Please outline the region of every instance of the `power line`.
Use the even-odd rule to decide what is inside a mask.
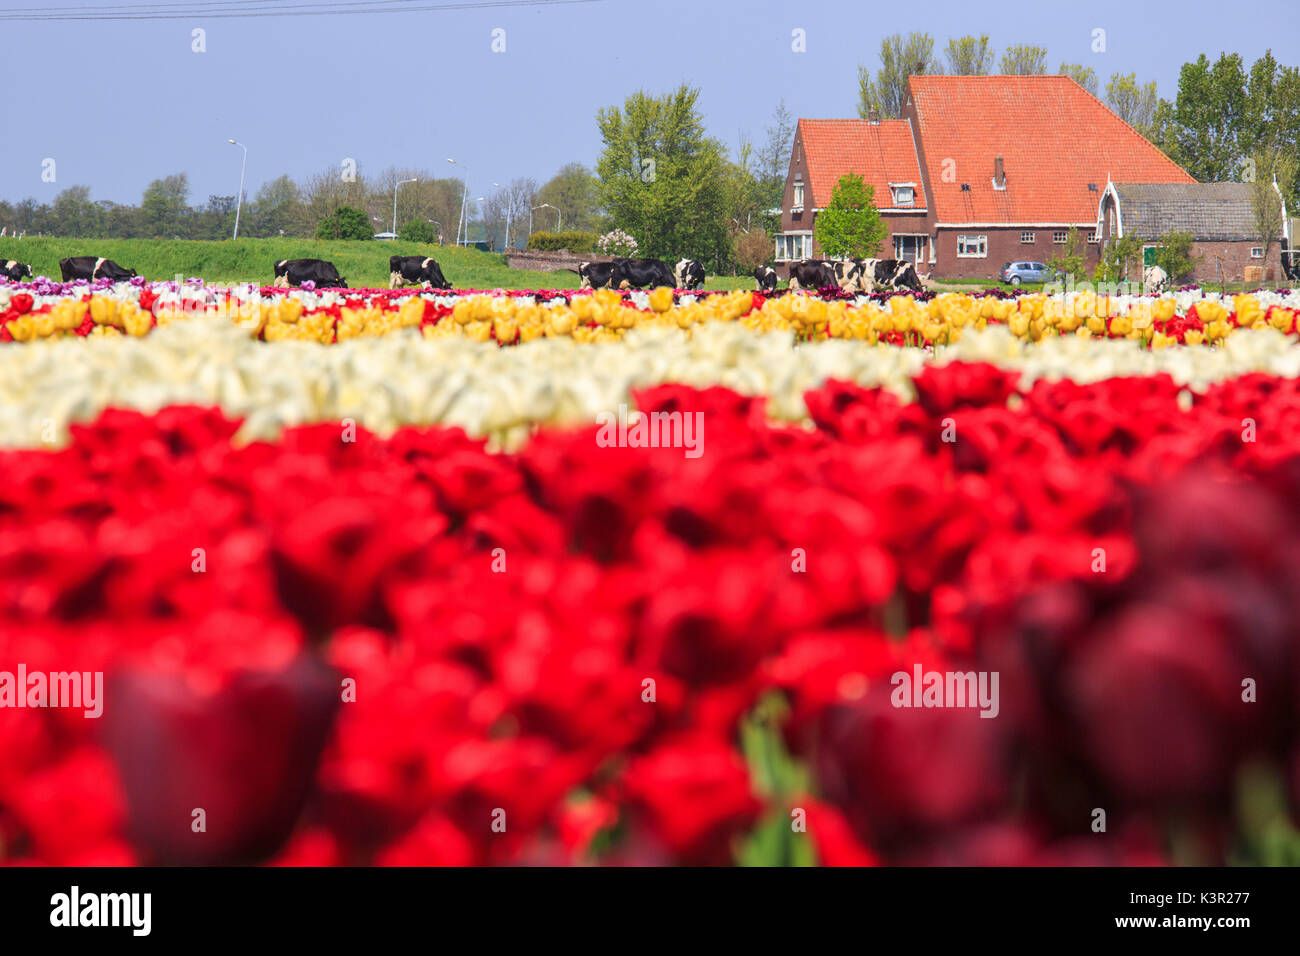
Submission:
[[[222,9],[223,5],[248,1],[240,0],[200,0],[185,5],[185,10],[143,9],[132,11],[115,8],[64,8],[64,12],[52,12],[48,9],[37,12],[16,12],[10,11],[0,12],[0,21],[46,22],[51,21],[157,21],[201,18],[210,19],[304,16],[370,15],[385,13],[435,12],[483,8],[544,7],[601,2],[601,0],[471,0],[433,4],[421,3],[417,0],[336,0],[332,2],[314,3],[266,4],[273,9]]]

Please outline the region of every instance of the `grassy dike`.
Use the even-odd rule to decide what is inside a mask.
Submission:
[[[392,255],[434,256],[448,280],[456,288],[490,289],[577,288],[578,277],[569,271],[543,272],[510,269],[501,255],[472,249],[404,242],[253,238],[219,241],[145,239],[0,238],[0,259],[15,259],[32,265],[33,274],[59,279],[59,259],[79,255],[104,256],[153,280],[171,279],[180,274],[213,282],[272,281],[274,263],[287,258],[318,258],[332,261],[351,287],[387,287],[389,279],[388,259]],[[747,277],[713,277],[706,282],[706,289],[753,288],[753,280]]]

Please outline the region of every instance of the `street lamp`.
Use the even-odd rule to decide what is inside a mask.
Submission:
[[[530,208],[529,228],[530,236],[532,233],[532,212],[540,208],[551,208],[557,212],[557,232],[562,231],[562,214],[558,208],[548,203],[543,203]]]
[[[468,168],[463,164],[458,164],[453,158],[447,158],[448,163],[454,165],[461,165],[461,168],[465,171],[462,198],[462,204],[460,214],[460,220],[458,224],[457,240],[457,245],[460,245],[461,235],[461,230],[464,223],[466,202],[468,198]]]
[[[241,165],[241,175],[239,191],[237,199],[237,206],[236,217],[232,239],[237,239],[240,214],[242,203],[242,196],[244,188],[247,154],[247,147],[232,138],[227,143],[238,146],[243,150],[243,157]]]
[[[400,180],[395,183],[394,190],[393,213],[393,222],[391,232],[396,239],[396,225],[397,203],[397,192],[400,185],[419,181],[415,178],[410,179]]]

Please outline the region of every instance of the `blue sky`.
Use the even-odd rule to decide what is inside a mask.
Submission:
[[[593,114],[639,88],[660,92],[685,82],[702,88],[701,105],[710,133],[733,148],[743,130],[759,141],[781,97],[797,117],[855,116],[858,63],[873,66],[884,34],[925,29],[937,39],[987,32],[997,52],[1016,42],[1046,46],[1051,70],[1064,60],[1092,66],[1104,80],[1116,70],[1156,80],[1162,95],[1173,96],[1180,65],[1200,53],[1239,52],[1249,63],[1270,47],[1285,65],[1300,33],[1299,0],[1256,0],[1246,16],[1226,15],[1223,2],[1114,0],[1017,4],[976,0],[928,0],[924,4],[745,2],[738,0],[601,0],[564,6],[504,7],[349,16],[108,22],[0,23],[4,147],[0,151],[0,198],[50,200],[62,187],[87,184],[94,198],[136,203],[151,178],[188,171],[194,203],[238,189],[240,151],[225,142],[236,137],[249,147],[247,192],[283,172],[300,178],[355,157],[364,173],[397,164],[451,174],[448,155],[469,165],[471,191],[524,174],[543,182],[565,161],[594,162],[601,148]],[[48,6],[100,6],[108,0],[49,0]],[[0,12],[35,6],[38,0],[0,0]],[[1092,30],[1106,29],[1106,52],[1092,53]],[[191,30],[206,30],[206,53],[193,53]],[[806,30],[806,53],[792,52],[792,29]],[[42,161],[56,159],[56,182],[41,182]],[[495,28],[505,29],[505,53],[491,52]]]

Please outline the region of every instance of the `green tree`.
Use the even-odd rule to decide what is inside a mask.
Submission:
[[[1105,86],[1105,101],[1114,113],[1139,132],[1149,137],[1154,133],[1158,99],[1155,81],[1139,86],[1135,74],[1114,73]]]
[[[1050,261],[1049,265],[1063,275],[1079,278],[1084,275],[1084,267],[1086,259],[1086,249],[1084,240],[1077,227],[1072,227],[1067,234],[1066,242],[1059,254]]]
[[[934,39],[927,34],[914,32],[906,35],[894,34],[883,39],[880,48],[880,66],[874,78],[865,66],[859,66],[859,100],[858,111],[860,118],[868,118],[871,110],[876,109],[886,118],[899,118],[908,93],[907,81],[909,76],[943,73],[943,68],[934,55]]]
[[[73,186],[63,190],[56,196],[51,208],[52,227],[59,235],[81,237],[97,236],[101,234],[102,218],[100,207],[90,199],[90,191],[88,186]]]
[[[368,240],[373,239],[373,231],[370,225],[370,220],[365,212],[354,207],[340,206],[333,214],[322,221],[317,229],[316,239],[335,239]]]
[[[1180,281],[1191,275],[1195,266],[1195,261],[1191,253],[1194,241],[1193,235],[1189,232],[1174,230],[1160,237],[1155,253],[1155,264],[1161,268],[1171,281]]]
[[[560,210],[560,217],[565,225],[576,231],[594,231],[600,224],[601,217],[598,181],[582,163],[573,162],[562,166],[553,177],[537,190],[534,197],[533,206],[548,203]],[[537,215],[547,214],[552,215],[549,210],[540,210]],[[549,218],[545,225],[555,225]]]
[[[1186,63],[1181,67],[1176,100],[1163,114],[1158,125],[1159,144],[1196,179],[1203,182],[1233,181],[1240,176],[1244,155],[1240,142],[1247,110],[1246,76],[1240,56],[1223,54],[1213,65],[1203,53],[1196,61]]]
[[[773,113],[772,124],[765,129],[766,139],[758,152],[756,172],[759,190],[759,201],[762,212],[781,206],[786,176],[789,168],[796,122],[782,99]]]
[[[1134,234],[1129,234],[1109,243],[1102,251],[1094,276],[1097,281],[1113,282],[1130,279],[1130,268],[1136,265],[1139,279],[1144,239]]]
[[[427,244],[433,244],[436,239],[436,230],[432,224],[424,220],[410,220],[401,226],[398,235],[399,240]]]
[[[825,254],[833,258],[876,256],[887,230],[874,201],[874,187],[865,183],[860,175],[849,173],[840,178],[832,194],[830,204],[815,217],[815,238]]]
[[[246,203],[244,213],[251,228],[249,233],[260,236],[279,236],[282,231],[286,234],[295,234],[299,224],[301,199],[301,191],[290,176],[282,175],[265,183],[260,187],[251,203]],[[246,228],[241,220],[241,232]]]
[[[994,62],[994,53],[987,35],[967,36],[947,40],[945,52],[949,73],[953,75],[987,75],[991,73]]]
[[[1033,45],[1011,45],[1004,51],[999,64],[999,73],[1005,75],[1041,75],[1047,73],[1047,52],[1045,48]]]
[[[1283,198],[1294,192],[1297,175],[1297,162],[1294,155],[1270,143],[1253,152],[1249,158],[1252,215],[1255,227],[1255,234],[1264,250],[1264,263],[1268,262],[1271,248],[1282,235],[1284,225]]]
[[[604,146],[598,164],[599,198],[615,226],[633,235],[643,256],[667,259],[685,250],[716,269],[729,258],[726,206],[725,162],[720,144],[705,135],[697,107],[699,91],[685,85],[659,98],[640,90],[627,98],[622,109],[613,106],[599,111],[597,120]]]
[[[1070,76],[1081,86],[1093,95],[1097,96],[1099,79],[1095,70],[1080,64],[1062,63],[1058,72],[1063,75]]]
[[[187,200],[189,187],[187,174],[179,173],[151,181],[143,195],[140,209],[141,215],[141,224],[147,236],[158,238],[187,237],[187,215],[189,211]]]

